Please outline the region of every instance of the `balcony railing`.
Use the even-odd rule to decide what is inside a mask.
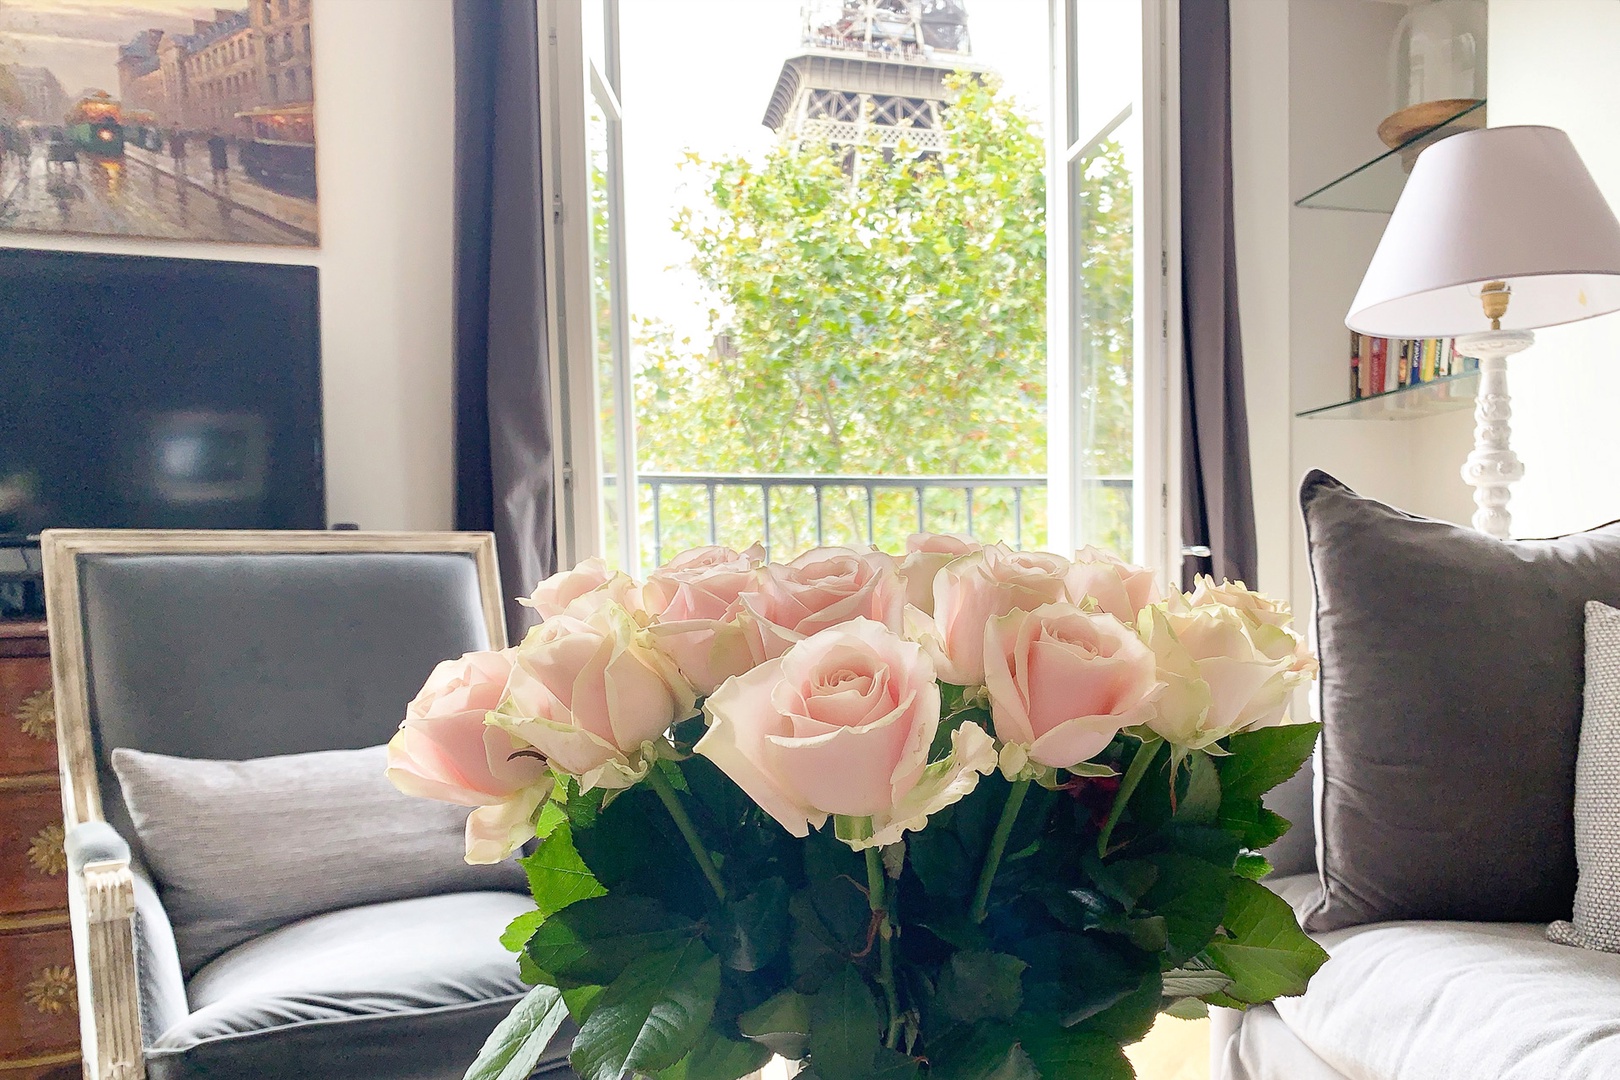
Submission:
[[[761,539],[768,558],[790,558],[811,547],[831,543],[869,543],[894,551],[912,531],[964,532],[987,542],[1000,540],[1018,548],[1045,544],[1046,478],[1041,476],[989,475],[885,476],[867,475],[638,473],[644,556],[657,565],[681,549],[700,543],[742,545]],[[1085,484],[1110,504],[1128,529],[1133,480],[1128,476],[1089,477]]]

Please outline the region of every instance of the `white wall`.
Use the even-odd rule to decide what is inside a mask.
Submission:
[[[1386,68],[1389,46],[1405,7],[1371,0],[1232,0],[1235,205],[1241,309],[1260,555],[1259,587],[1290,598],[1302,614],[1311,603],[1310,580],[1297,504],[1298,479],[1311,468],[1323,468],[1365,494],[1422,514],[1463,522],[1473,510],[1469,491],[1457,473],[1471,443],[1471,416],[1466,412],[1410,421],[1299,419],[1295,413],[1347,397],[1348,334],[1342,321],[1389,217],[1385,214],[1296,208],[1291,201],[1383,151],[1375,127],[1390,109]]]
[[[321,247],[306,249],[0,233],[0,245],[316,265],[320,267],[326,471],[329,519],[379,529],[442,529],[452,521],[451,395],[453,68],[452,20],[450,0],[319,0],[313,5]]]
[[[1545,536],[1584,529],[1620,517],[1620,422],[1620,315],[1610,315],[1578,324],[1538,331],[1535,347],[1510,361],[1509,378],[1514,407],[1512,443],[1527,467],[1524,481],[1515,486],[1511,508],[1516,536]],[[1616,63],[1620,58],[1620,4],[1610,0],[1490,0],[1490,117],[1492,126],[1531,123],[1565,128],[1610,203],[1620,208],[1620,117],[1614,110]]]
[[[1288,52],[1289,6],[1286,0],[1231,0],[1233,165],[1239,302],[1258,540],[1258,576],[1250,585],[1285,597],[1291,593],[1292,564],[1290,555],[1294,470],[1291,458],[1289,224]]]

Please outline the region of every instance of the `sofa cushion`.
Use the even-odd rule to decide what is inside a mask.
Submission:
[[[1301,491],[1316,593],[1316,637],[1321,659],[1318,835],[1323,891],[1307,913],[1306,928],[1315,932],[1400,918],[1546,922],[1570,915],[1576,877],[1573,817],[1575,760],[1581,710],[1584,604],[1593,599],[1620,605],[1620,524],[1553,540],[1504,541],[1447,523],[1418,518],[1358,495],[1323,472],[1310,473]]]
[[[1435,922],[1381,924],[1316,935],[1332,957],[1313,978],[1306,996],[1279,999],[1273,1007],[1302,1043],[1331,1068],[1358,1080],[1454,1080],[1477,1077],[1498,1080],[1604,1080],[1620,1075],[1620,955],[1565,948],[1545,940],[1543,925]]]
[[[1586,605],[1584,702],[1577,762],[1575,801],[1576,852],[1579,872],[1572,922],[1558,921],[1548,927],[1548,938],[1561,944],[1620,952],[1620,830],[1616,827],[1620,822],[1620,611],[1594,600]]]
[[[1343,1074],[1327,1065],[1296,1037],[1270,1004],[1252,1007],[1243,1012],[1224,1008],[1210,1009],[1211,1075],[1215,1080],[1348,1080]]]
[[[203,1077],[263,1078],[326,1077],[356,1080],[435,1080],[461,1077],[494,1027],[527,990],[518,976],[516,958],[499,944],[500,932],[512,918],[534,906],[527,898],[509,892],[474,892],[405,900],[329,913],[291,924],[223,954],[196,974],[188,988],[193,1013],[160,1036],[146,1053],[151,1080],[191,1080]],[[555,1066],[567,1052],[568,1040],[562,1037],[547,1058]],[[573,1076],[565,1071],[540,1075]]]
[[[224,951],[294,920],[342,908],[446,892],[527,887],[516,863],[471,867],[463,861],[466,808],[402,795],[385,777],[386,747],[375,748],[277,756],[239,762],[196,760],[116,748],[111,757],[142,851],[172,923],[182,968],[188,975]]]

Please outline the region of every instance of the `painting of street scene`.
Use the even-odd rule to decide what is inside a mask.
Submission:
[[[300,246],[318,245],[311,0],[236,0],[217,7],[190,0],[0,0],[0,229],[6,230]]]

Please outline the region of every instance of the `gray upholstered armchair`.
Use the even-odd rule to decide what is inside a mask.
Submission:
[[[377,746],[390,738],[408,702],[436,661],[505,643],[492,537],[468,534],[52,532],[44,537],[85,1072],[88,1078],[341,1077],[345,1080],[460,1077],[489,1033],[523,992],[514,958],[497,944],[503,924],[530,906],[516,871],[507,870],[503,887],[441,892],[314,914],[199,962],[183,963],[188,928],[166,912],[164,878],[152,872],[112,767],[113,750],[228,762]],[[199,821],[196,848],[210,842]]]

